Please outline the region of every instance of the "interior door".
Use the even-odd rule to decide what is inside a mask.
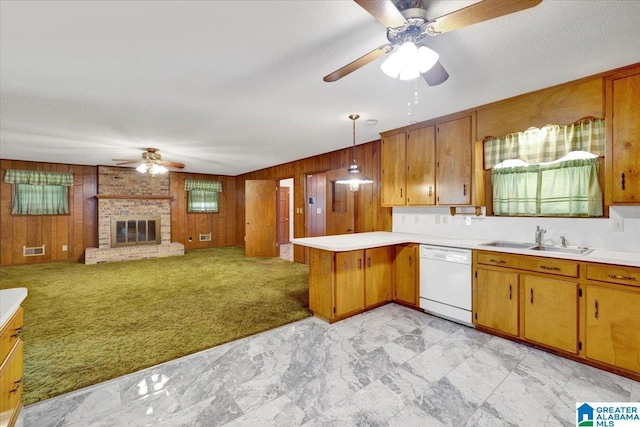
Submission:
[[[347,172],[343,169],[331,170],[326,172],[326,235],[332,235],[354,233],[354,194],[350,190],[348,185],[340,184],[334,182]]]
[[[278,187],[277,192],[277,244],[286,244],[290,242],[290,224],[289,213],[290,191],[289,187]]]
[[[276,182],[273,180],[247,180],[245,183],[245,255],[249,257],[277,257],[278,253],[276,241]]]

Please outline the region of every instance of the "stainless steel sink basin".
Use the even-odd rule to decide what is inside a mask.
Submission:
[[[484,246],[500,247],[504,248],[527,249],[531,248],[535,246],[535,244],[531,243],[522,243],[503,241],[494,241],[492,242],[484,243],[480,244]]]
[[[521,249],[532,250],[544,252],[559,253],[583,255],[592,252],[593,249],[582,247],[564,247],[549,245],[538,245],[534,243],[524,243],[504,241],[491,241],[493,242],[481,243],[482,246],[498,247],[503,248]]]
[[[571,254],[580,254],[578,255],[586,254],[592,251],[592,249],[585,247],[561,247],[545,245],[539,245],[529,248],[532,250],[549,252]]]

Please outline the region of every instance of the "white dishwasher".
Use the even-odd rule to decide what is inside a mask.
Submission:
[[[471,266],[472,250],[426,245],[420,245],[420,307],[426,312],[469,326],[473,326],[472,319],[472,270]]]

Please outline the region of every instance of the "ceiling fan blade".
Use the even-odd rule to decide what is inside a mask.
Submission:
[[[423,77],[429,86],[435,86],[441,84],[449,78],[449,74],[448,73],[439,61],[431,68],[431,69],[424,73],[423,72]]]
[[[322,79],[326,82],[333,82],[347,75],[365,65],[386,54],[391,51],[393,46],[389,43],[381,46],[375,49],[337,70],[327,75]]]
[[[181,169],[185,167],[185,165],[181,163],[162,160],[158,162],[158,163],[164,166]]]
[[[117,165],[123,165],[136,163],[140,163],[142,161],[140,160],[133,160],[115,159],[111,159],[114,161],[118,161]]]
[[[539,4],[543,0],[485,0],[459,10],[450,13],[434,20],[430,24],[436,34],[443,33],[474,24],[485,21],[533,7]]]
[[[406,22],[405,19],[395,6],[393,2],[389,0],[382,1],[380,0],[354,0],[355,2],[369,13],[386,27],[390,27],[394,28],[403,26]]]

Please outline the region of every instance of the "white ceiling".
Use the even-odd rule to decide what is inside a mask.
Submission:
[[[381,132],[626,65],[640,62],[640,1],[546,0],[534,8],[427,39],[452,77],[438,87],[430,87],[421,79],[411,83],[390,79],[379,68],[382,58],[332,84],[323,82],[322,77],[387,41],[384,27],[354,2],[347,0],[301,1],[53,1],[4,1],[0,1],[0,158],[91,165],[113,165],[112,157],[138,159],[144,147],[158,147],[164,159],[185,163],[187,172],[235,175],[351,146],[352,136],[349,114],[358,113],[357,144],[378,139]],[[435,17],[475,2],[434,0],[428,15]],[[416,82],[421,101],[407,114],[408,93]],[[366,119],[378,119],[376,126],[366,126]]]

